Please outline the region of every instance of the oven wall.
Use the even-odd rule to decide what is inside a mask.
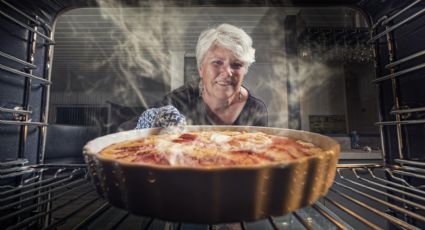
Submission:
[[[376,84],[379,95],[379,109],[382,117],[382,121],[396,121],[396,116],[390,113],[392,110],[414,108],[420,108],[425,106],[425,91],[423,90],[425,83],[424,75],[425,71],[423,67],[418,69],[396,77],[394,81],[390,80],[386,80]],[[423,122],[417,124],[401,125],[401,153],[399,150],[399,142],[397,136],[397,125],[387,125],[383,126],[384,147],[386,151],[386,161],[393,165],[394,159],[401,158],[423,161],[425,157],[424,151],[425,147],[425,125]],[[425,14],[422,14],[410,22],[394,30],[391,34],[393,42],[394,60],[399,60],[420,51],[425,50],[425,43],[422,41],[425,36]],[[387,76],[392,73],[396,73],[419,65],[425,63],[425,56],[423,55],[397,66],[393,69],[384,68],[389,63],[390,57],[388,50],[387,36],[384,36],[378,40],[378,61],[376,71],[378,77]],[[371,16],[374,22],[378,21],[381,17],[388,14],[392,15],[396,13],[404,7],[412,3],[414,1],[387,1],[383,2],[373,1],[369,1],[362,6]],[[421,2],[400,15],[386,26],[390,26],[394,25],[425,8],[425,2]],[[425,114],[423,111],[409,114],[403,114],[401,119],[406,120],[420,120],[425,118]],[[376,34],[383,31],[386,28],[378,25]],[[398,100],[399,105],[397,109],[396,100]]]
[[[32,80],[14,73],[12,71],[18,71],[36,76],[45,78],[45,55],[46,49],[45,40],[37,35],[36,41],[35,54],[32,62],[30,54],[32,34],[25,28],[5,17],[0,17],[0,51],[5,54],[10,55],[27,62],[32,63],[38,67],[32,70],[26,69],[25,66],[0,56],[0,64],[2,67],[0,70],[0,107],[8,109],[12,109],[18,106],[26,110],[32,110],[31,115],[18,118],[23,121],[42,122],[41,113],[43,87],[38,80]],[[0,138],[1,142],[0,155],[0,160],[23,158],[27,158],[34,164],[37,160],[34,151],[38,149],[40,128],[36,126],[24,126],[12,124],[4,124],[8,121],[17,121],[14,117],[12,113],[4,112],[0,112],[0,120],[5,121],[0,123]],[[7,7],[2,5],[1,11],[21,22],[33,28],[35,28],[26,18]],[[36,29],[42,33],[47,33],[41,26]]]
[[[379,106],[381,117],[381,121],[388,122],[396,122],[400,121],[413,123],[409,124],[402,124],[398,126],[393,124],[382,126],[383,147],[385,151],[385,161],[392,165],[397,164],[404,165],[396,161],[397,159],[410,160],[413,162],[423,163],[425,159],[425,112],[421,111],[409,113],[403,113],[398,117],[390,111],[396,110],[415,109],[420,109],[425,107],[425,93],[424,89],[425,83],[425,71],[424,67],[425,59],[425,55],[420,55],[392,68],[384,68],[387,64],[424,51],[425,47],[424,39],[425,35],[425,15],[423,12],[421,15],[399,27],[389,34],[391,36],[384,36],[377,40],[377,61],[376,72],[377,78],[394,75],[399,75],[394,78],[377,83],[377,88],[379,95]],[[413,3],[413,1],[386,1],[385,4],[381,2],[370,2],[365,4],[365,7],[373,18],[375,22],[385,15],[393,15],[408,5]],[[377,26],[375,34],[379,33],[394,26],[419,12],[425,8],[425,2],[420,2],[403,13],[385,26]],[[402,178],[414,186],[422,186],[425,182],[423,177],[418,176],[414,177],[406,176]],[[412,219],[407,220],[422,229],[425,228],[425,223]],[[424,210],[417,210],[417,214],[424,215]],[[397,205],[401,205],[395,201],[390,199],[389,201]],[[396,227],[391,227],[388,229],[396,229]],[[396,215],[400,218],[401,214]]]

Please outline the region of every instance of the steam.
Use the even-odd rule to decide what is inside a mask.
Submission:
[[[181,37],[186,27],[176,20],[172,18],[177,16],[177,12],[165,7],[161,1],[151,1],[149,7],[143,7],[142,3],[133,3],[138,5],[128,8],[119,1],[109,0],[97,0],[103,18],[111,22],[119,29],[118,36],[114,33],[111,37],[117,40],[118,45],[116,45],[111,53],[107,55],[109,57],[102,61],[94,64],[94,68],[98,69],[110,65],[116,65],[115,72],[127,81],[131,87],[131,92],[135,94],[141,104],[145,107],[149,106],[144,94],[140,91],[141,77],[154,78],[162,78],[162,82],[170,82],[170,58],[169,47],[173,48],[182,46]]]

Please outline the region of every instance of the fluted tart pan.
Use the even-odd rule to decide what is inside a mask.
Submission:
[[[326,194],[333,181],[340,149],[336,141],[326,136],[304,131],[277,128],[240,126],[187,126],[186,131],[238,131],[259,132],[288,137],[309,142],[326,151],[320,154],[280,163],[265,165],[220,167],[216,168],[149,165],[137,164],[117,161],[98,154],[104,148],[114,143],[141,138],[160,133],[162,129],[158,128],[135,130],[112,134],[97,138],[87,143],[83,150],[86,162],[93,182],[98,192],[102,196],[114,206],[127,210],[134,214],[159,218],[163,220],[211,224],[240,221],[250,221],[265,218],[269,216],[280,216],[312,204]]]

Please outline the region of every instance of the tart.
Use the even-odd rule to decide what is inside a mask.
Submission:
[[[302,131],[277,128],[241,126],[187,126],[184,131],[176,133],[164,133],[165,129],[161,128],[140,129],[112,134],[97,138],[88,143],[83,150],[92,181],[98,193],[114,206],[128,211],[133,214],[153,217],[169,221],[209,224],[256,220],[273,216],[281,216],[312,204],[326,194],[334,179],[339,153],[339,146],[336,141],[323,135]]]
[[[201,131],[197,132],[186,132],[175,134],[166,134],[152,135],[144,138],[112,144],[101,151],[100,154],[108,158],[136,164],[165,165],[172,167],[176,166],[199,167],[253,166],[279,163],[283,163],[315,155],[324,154],[324,150],[308,142],[287,137],[269,134],[262,132],[230,131]]]

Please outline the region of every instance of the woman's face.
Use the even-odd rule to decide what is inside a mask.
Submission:
[[[238,60],[230,50],[223,48],[215,46],[210,49],[207,53],[199,69],[199,73],[202,79],[203,85],[209,96],[214,97],[218,99],[228,99],[234,95],[238,92],[241,86],[243,80],[246,73],[246,67],[242,61]]]

